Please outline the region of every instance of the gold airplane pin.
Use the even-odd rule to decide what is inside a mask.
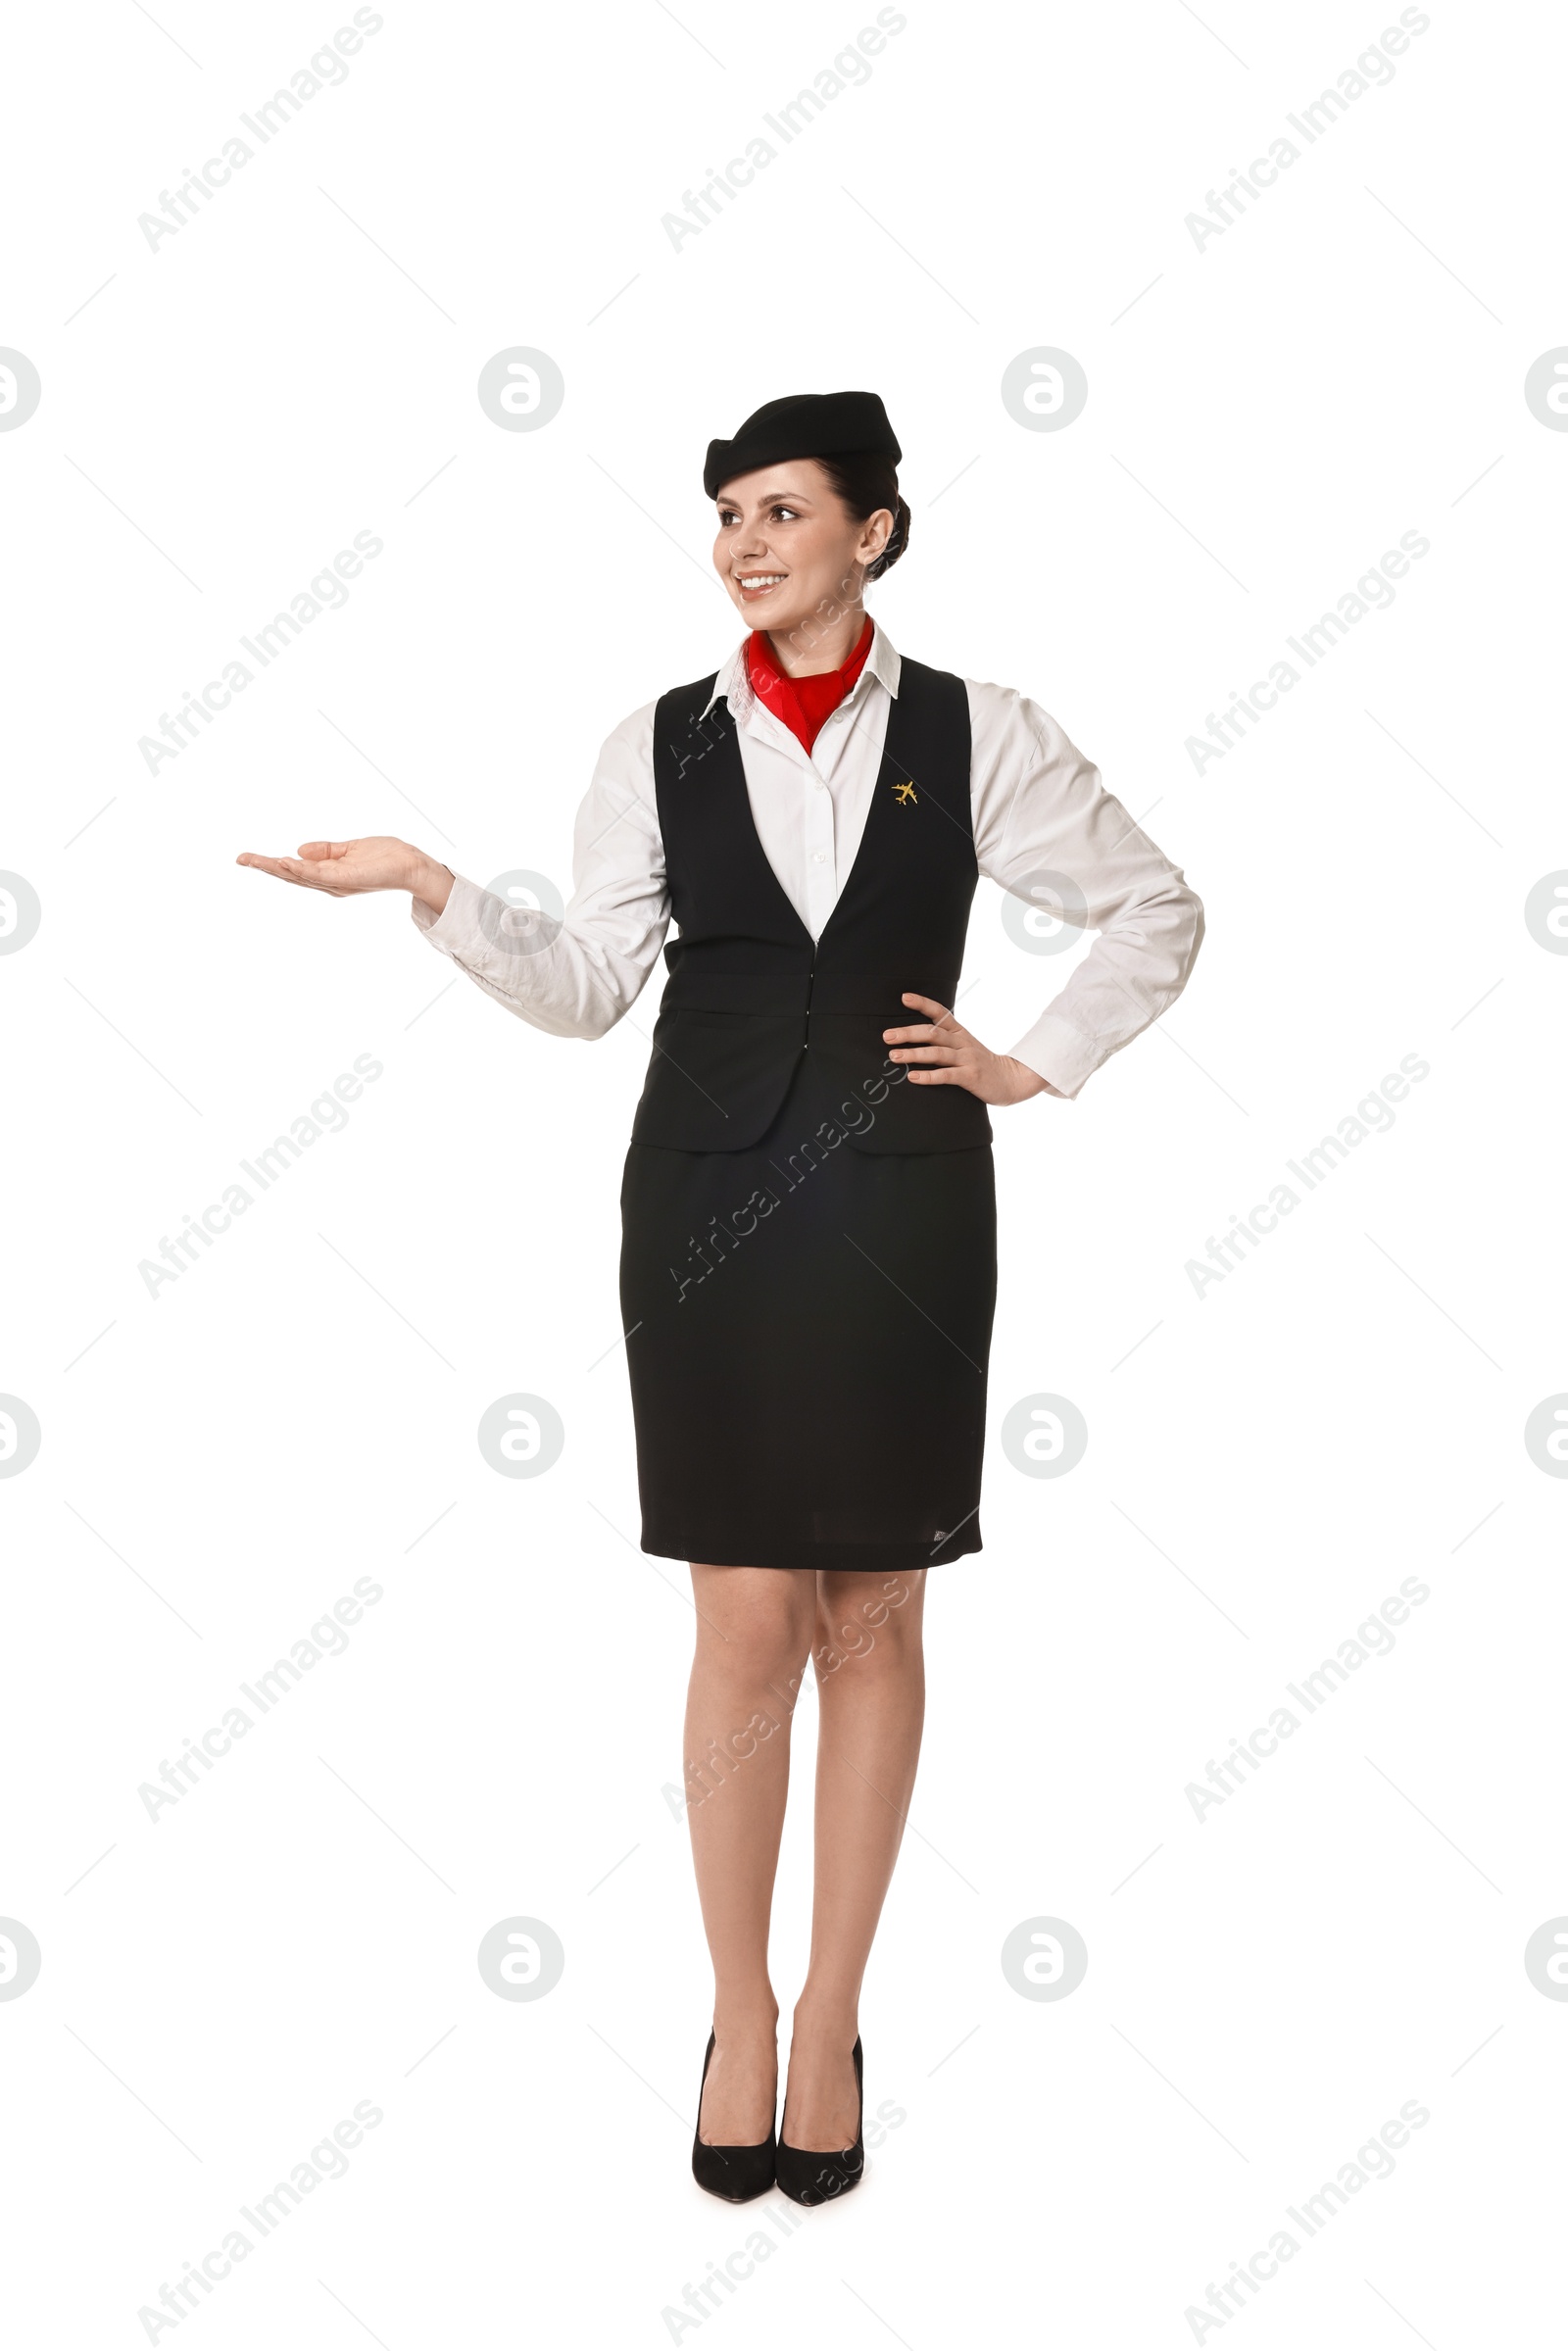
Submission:
[[[896,799],[901,805],[917,805],[917,798],[912,781],[906,781],[894,784],[892,788]]]

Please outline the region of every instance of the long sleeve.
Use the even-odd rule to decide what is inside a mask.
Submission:
[[[563,916],[527,915],[466,877],[457,876],[445,909],[438,915],[416,899],[412,906],[413,920],[431,945],[458,964],[482,990],[522,1019],[551,1034],[585,1039],[600,1038],[623,1016],[640,993],[659,955],[669,922],[669,906],[653,775],[653,704],[625,720],[605,743],[574,825],[573,895]]]
[[[1057,995],[1010,1052],[1064,1096],[1075,1097],[1094,1071],[1160,1015],[1181,995],[1201,942],[1204,920],[1200,899],[1115,798],[1103,790],[1097,770],[1047,712],[1012,690],[970,684],[975,837],[979,869],[1012,895],[1100,937]]]

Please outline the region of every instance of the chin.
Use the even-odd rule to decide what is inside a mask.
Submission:
[[[741,615],[750,629],[786,636],[808,620],[811,608],[808,605],[783,605],[770,596],[753,603],[743,600],[740,605]]]

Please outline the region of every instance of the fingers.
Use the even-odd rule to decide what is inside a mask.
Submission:
[[[895,1045],[928,1042],[939,1030],[947,1043],[969,1044],[974,1042],[955,1017],[952,1011],[938,1001],[908,991],[902,999],[905,1004],[917,1007],[928,1016],[924,1021],[902,1028],[890,1028],[883,1031],[884,1042]]]
[[[983,1081],[990,1056],[984,1047],[956,1020],[951,1008],[916,992],[905,992],[902,1001],[928,1015],[925,1021],[907,1027],[884,1030],[884,1041],[894,1048],[888,1059],[905,1064],[907,1082],[913,1086],[959,1085],[986,1100]]]
[[[316,861],[342,857],[353,844],[345,842],[318,842],[300,844],[298,855],[301,859]]]
[[[292,880],[297,877],[289,869],[293,861],[268,857],[255,853],[241,853],[236,859],[237,863],[250,866],[285,880]]]
[[[296,859],[267,857],[254,853],[242,853],[236,859],[237,863],[251,866],[297,886],[332,890],[332,885],[324,879],[319,864],[303,863]]]
[[[884,1042],[899,1044],[927,1042],[939,1035],[949,1043],[970,1043],[975,1042],[961,1025],[950,1020],[944,1024],[927,1022],[899,1029],[888,1029],[883,1032]]]
[[[888,1056],[890,1061],[907,1065],[918,1063],[949,1063],[963,1055],[971,1056],[983,1050],[970,1035],[955,1022],[944,1029],[928,1022],[920,1026],[884,1032],[884,1038],[893,1048]]]
[[[945,1022],[952,1017],[950,1008],[933,1000],[911,992],[906,992],[901,999],[905,1004],[915,1005],[936,1022]]]

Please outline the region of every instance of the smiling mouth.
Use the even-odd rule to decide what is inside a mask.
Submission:
[[[742,595],[750,599],[770,593],[777,585],[782,584],[788,574],[735,574],[737,585]]]

